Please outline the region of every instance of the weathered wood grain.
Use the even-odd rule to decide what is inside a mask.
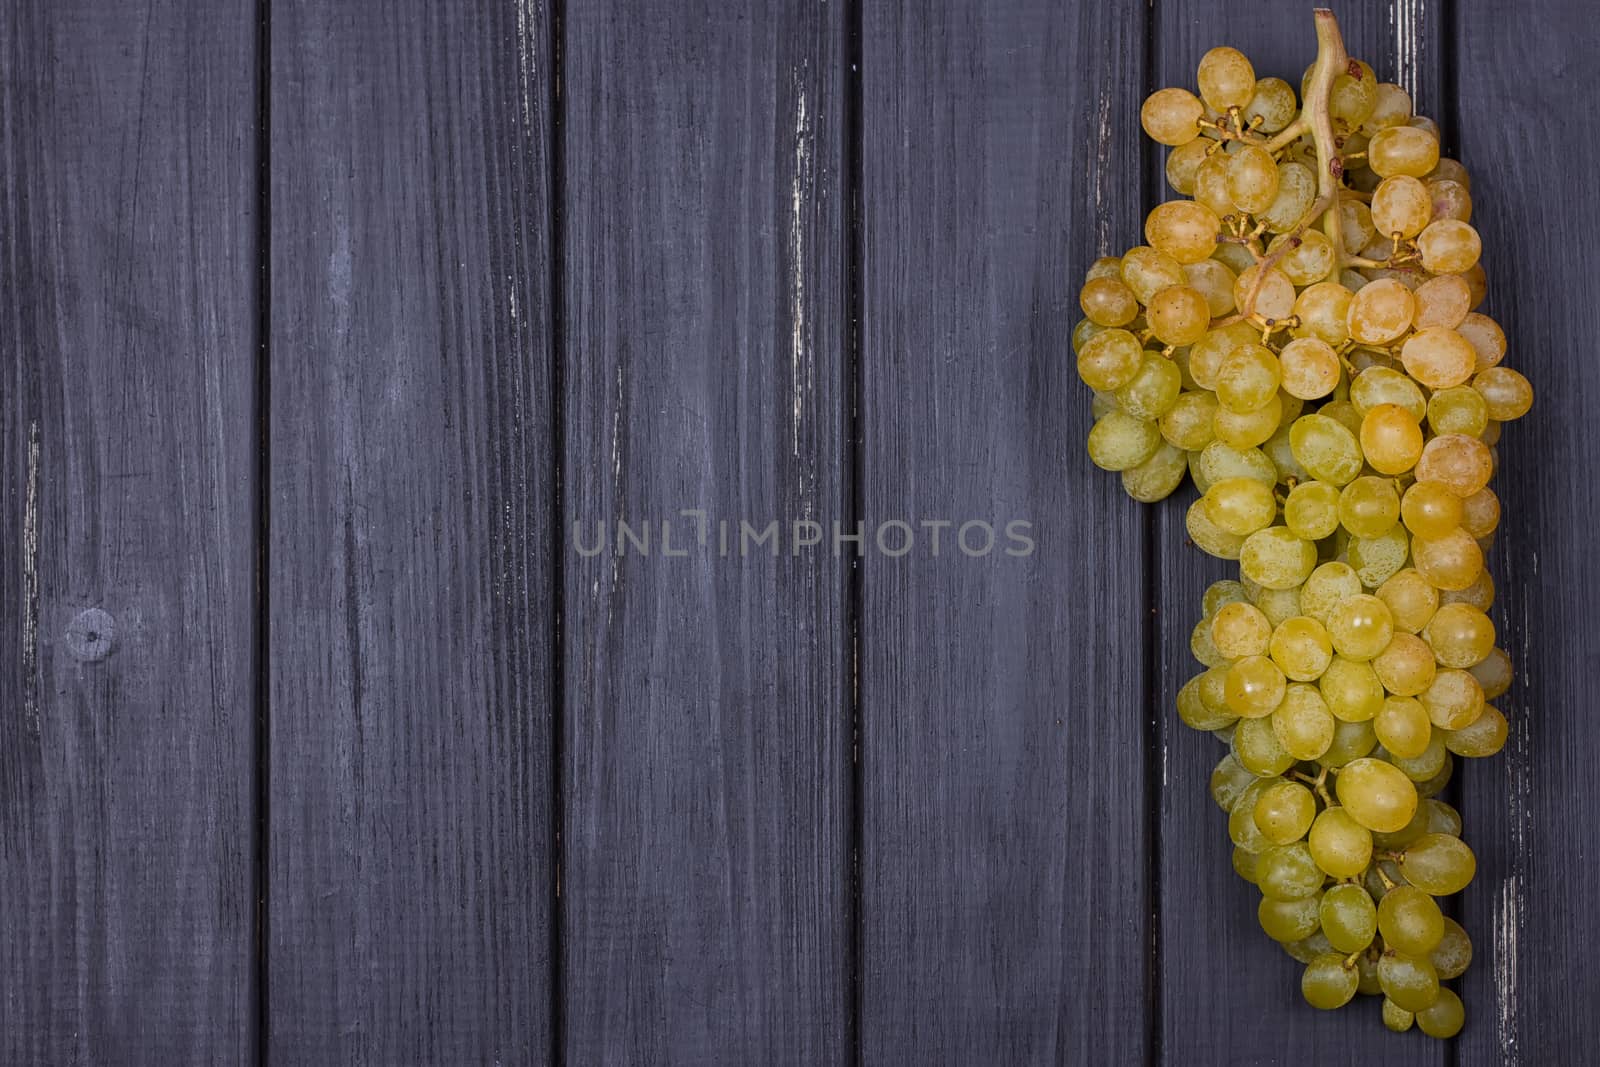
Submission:
[[[338,5],[282,0],[271,9],[270,696],[269,1060],[285,1064],[535,1063],[546,1059],[551,1041],[551,652],[553,625],[549,109],[552,81],[547,7],[538,3]]]
[[[1160,803],[1160,937],[1162,1061],[1185,1066],[1225,1052],[1228,1064],[1347,1064],[1365,1057],[1405,1056],[1407,1063],[1444,1065],[1448,1049],[1418,1033],[1397,1036],[1383,1028],[1376,999],[1364,999],[1338,1012],[1317,1012],[1304,1002],[1298,985],[1303,968],[1263,933],[1256,918],[1260,893],[1234,873],[1225,816],[1208,797],[1209,772],[1228,751],[1224,745],[1183,725],[1174,711],[1177,688],[1203,669],[1192,657],[1189,644],[1206,586],[1221,578],[1238,579],[1238,564],[1215,559],[1188,542],[1183,515],[1197,494],[1191,485],[1158,507],[1154,555],[1162,760],[1167,772]],[[1249,55],[1259,76],[1280,76],[1296,86],[1317,52],[1310,6],[1266,8],[1210,3],[1186,6],[1158,5],[1153,88],[1176,84],[1194,89],[1197,62],[1209,48],[1226,43]],[[1341,5],[1337,11],[1350,55],[1370,62],[1381,80],[1402,79],[1425,114],[1430,101],[1439,101],[1439,57],[1444,29],[1437,0],[1404,3]],[[1149,204],[1175,197],[1162,172],[1166,149],[1150,147]]]
[[[650,550],[585,556],[565,547],[564,941],[567,1062],[575,1063],[836,1063],[849,1059],[851,688],[846,565],[824,544],[794,551],[791,523],[845,521],[849,498],[847,361],[846,4],[794,2],[751,7],[610,2],[570,5],[564,34],[563,234],[565,514],[589,546],[602,525],[615,547],[619,520],[649,530]],[[741,551],[741,519],[759,530],[777,519],[782,545]],[[702,511],[709,535],[700,542],[691,509]]]
[[[250,3],[166,2],[135,8],[68,0],[22,0],[0,6],[0,931],[0,1060],[8,1064],[246,1064],[252,1055],[253,371],[255,340],[255,42]]]
[[[1504,327],[1509,341],[1505,363],[1530,377],[1537,395],[1532,414],[1505,427],[1498,449],[1501,467],[1492,486],[1502,499],[1503,521],[1489,563],[1498,587],[1495,621],[1518,674],[1512,690],[1497,702],[1512,726],[1502,753],[1464,768],[1460,802],[1468,837],[1478,856],[1478,877],[1464,893],[1464,923],[1474,938],[1476,958],[1462,985],[1469,1025],[1457,1042],[1462,1067],[1592,1062],[1600,1037],[1600,985],[1592,950],[1599,933],[1593,864],[1600,851],[1600,802],[1594,793],[1594,617],[1600,581],[1592,533],[1600,523],[1592,476],[1600,447],[1592,428],[1600,371],[1589,354],[1600,325],[1590,281],[1600,268],[1593,232],[1600,219],[1591,190],[1600,154],[1583,128],[1598,96],[1592,65],[1598,37],[1592,11],[1577,5],[1544,1],[1512,8],[1462,4],[1458,13],[1455,143],[1473,178],[1474,224],[1482,235],[1491,289],[1484,309]]]
[[[1145,805],[1145,514],[1083,456],[1089,402],[1076,381],[1070,343],[1082,267],[1138,225],[1138,100],[1145,29],[1145,5],[867,1],[863,36],[863,343],[861,352],[863,517],[868,522],[950,520],[938,558],[920,527],[916,551],[894,559],[872,548],[865,560],[861,629],[862,801],[862,1052],[865,1063],[1138,1063],[1146,1053],[1149,915]],[[951,541],[956,528],[969,521],[1031,521],[1035,552],[1010,557],[1004,533],[990,556],[969,558]]]

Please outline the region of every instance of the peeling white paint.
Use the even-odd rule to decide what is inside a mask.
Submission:
[[[800,455],[799,439],[805,398],[810,388],[810,368],[805,347],[806,321],[805,294],[805,257],[803,204],[805,183],[810,174],[813,152],[811,130],[804,84],[797,84],[794,171],[791,184],[791,233],[790,294],[791,344],[792,452],[797,459]],[[796,82],[801,83],[797,73]]]
[[[1395,44],[1395,82],[1408,93],[1415,104],[1417,99],[1417,75],[1419,67],[1422,14],[1422,0],[1394,0],[1389,19]]]
[[[25,721],[30,732],[37,733],[39,725],[37,690],[37,621],[39,596],[38,557],[38,483],[40,454],[38,421],[29,421],[28,462],[22,533],[22,596],[21,657],[23,681]]]
[[[520,102],[525,129],[532,129],[533,102],[532,97],[532,88],[537,70],[537,49],[529,28],[531,0],[516,0],[518,62],[521,97]]]
[[[1519,1064],[1517,1021],[1518,1001],[1518,937],[1523,918],[1523,902],[1520,893],[1520,877],[1513,873],[1502,880],[1496,906],[1494,929],[1493,964],[1497,1001],[1496,1032],[1503,1062],[1509,1067]]]
[[[1095,165],[1092,184],[1096,222],[1096,247],[1098,256],[1107,255],[1111,245],[1111,222],[1110,213],[1107,209],[1107,187],[1110,169],[1112,131],[1111,112],[1112,102],[1109,88],[1103,86],[1096,105]]]

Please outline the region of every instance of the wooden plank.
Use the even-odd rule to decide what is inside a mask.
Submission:
[[[1490,286],[1486,307],[1509,337],[1505,363],[1528,376],[1537,392],[1533,413],[1504,429],[1493,487],[1502,499],[1503,519],[1489,563],[1498,585],[1495,622],[1517,672],[1513,689],[1496,703],[1512,724],[1507,746],[1497,757],[1469,765],[1462,786],[1460,805],[1478,860],[1477,880],[1464,893],[1465,925],[1474,939],[1476,958],[1461,987],[1469,1022],[1457,1044],[1461,1067],[1586,1062],[1600,1043],[1600,985],[1589,949],[1600,932],[1588,868],[1600,850],[1600,802],[1593,793],[1590,757],[1595,748],[1592,621],[1600,578],[1592,543],[1600,515],[1588,476],[1600,452],[1590,418],[1600,370],[1584,356],[1600,324],[1587,283],[1600,264],[1590,233],[1600,218],[1592,197],[1572,194],[1572,176],[1593,173],[1600,159],[1591,137],[1573,136],[1571,115],[1592,113],[1600,97],[1589,71],[1595,38],[1592,10],[1543,0],[1511,11],[1467,4],[1458,8],[1456,141],[1473,179],[1473,224],[1481,233]]]
[[[248,1063],[254,1046],[252,945],[253,659],[256,67],[253,4],[183,0],[127,8],[76,0],[22,0],[0,7],[0,606],[0,1061],[18,1064]]]
[[[286,1064],[527,1063],[545,1059],[551,1046],[551,689],[553,493],[549,190],[551,68],[547,9],[542,5],[401,3],[344,9],[305,0],[281,0],[271,11],[271,645],[270,1060]]]
[[[1146,623],[1143,559],[1147,515],[1083,454],[1090,413],[1070,356],[1078,280],[1089,261],[1138,228],[1138,111],[1146,5],[873,1],[865,4],[863,74],[863,518],[867,521],[1031,522],[1036,551],[1023,558],[1004,554],[1005,534],[988,557],[959,552],[949,528],[937,559],[925,528],[914,551],[896,559],[873,549],[862,565],[863,885],[862,1050],[865,1063],[1141,1062],[1147,1051]]]
[[[844,520],[850,486],[846,446],[847,372],[846,5],[791,2],[756,10],[611,1],[569,6],[564,45],[564,110],[565,514],[585,532],[565,555],[565,866],[563,879],[567,1062],[576,1063],[833,1063],[847,1060],[850,914],[850,676],[846,565],[824,544],[795,551],[790,523]],[[651,550],[581,556],[602,523],[614,545],[619,520],[650,529]],[[741,555],[739,521],[782,527],[778,558],[763,546]],[[710,536],[701,545],[689,510],[703,511]]]
[[[1188,485],[1158,508],[1155,552],[1159,676],[1158,694],[1163,765],[1168,768],[1160,809],[1161,1009],[1164,1063],[1191,1064],[1197,1052],[1226,1048],[1230,1064],[1273,1064],[1291,1047],[1298,1063],[1343,1065],[1367,1056],[1406,1055],[1408,1063],[1443,1065],[1448,1050],[1417,1033],[1397,1037],[1383,1027],[1376,1000],[1363,1000],[1336,1013],[1318,1012],[1304,1003],[1298,983],[1302,969],[1261,931],[1257,918],[1258,892],[1233,873],[1225,817],[1207,796],[1207,778],[1226,747],[1180,723],[1174,710],[1177,688],[1201,670],[1188,646],[1206,586],[1221,578],[1238,579],[1238,565],[1213,558],[1187,542],[1184,515],[1196,492]],[[1278,75],[1296,86],[1317,51],[1309,8],[1243,8],[1221,2],[1183,7],[1159,6],[1154,86],[1181,85],[1194,89],[1196,64],[1208,48],[1227,43],[1249,55],[1259,76]],[[1443,98],[1439,90],[1442,23],[1438,0],[1398,0],[1393,4],[1345,5],[1337,10],[1350,54],[1371,63],[1381,80],[1402,80],[1424,111]],[[1165,149],[1151,150],[1150,202],[1176,197],[1161,172]]]

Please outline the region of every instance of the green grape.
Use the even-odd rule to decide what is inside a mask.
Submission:
[[[1276,133],[1288,126],[1293,120],[1298,108],[1293,88],[1284,80],[1274,77],[1256,80],[1253,97],[1245,106],[1242,113],[1246,120],[1260,119],[1259,129],[1269,134]]]
[[[1403,528],[1397,524],[1383,534],[1370,538],[1352,538],[1348,547],[1349,562],[1366,588],[1377,589],[1404,567],[1412,545]]]
[[[1423,631],[1423,635],[1431,646],[1440,665],[1450,668],[1470,668],[1485,659],[1494,648],[1496,636],[1494,624],[1484,612],[1461,603],[1449,603],[1440,608]]]
[[[1217,714],[1202,700],[1201,691],[1204,674],[1191,679],[1178,691],[1176,703],[1180,719],[1187,725],[1193,728],[1207,731],[1222,728],[1232,724],[1238,718],[1230,713]]]
[[[1397,572],[1378,587],[1376,595],[1388,605],[1397,631],[1415,634],[1424,628],[1438,607],[1440,594],[1413,568],[1406,568]]]
[[[1215,440],[1213,426],[1217,403],[1211,392],[1183,392],[1172,406],[1158,419],[1158,427],[1164,439],[1177,448],[1190,452],[1200,451]]]
[[[1282,672],[1267,656],[1252,654],[1241,657],[1229,667],[1225,683],[1225,699],[1228,706],[1235,714],[1243,718],[1257,719],[1272,714],[1284,697],[1287,682]]]
[[[1347,563],[1332,561],[1317,566],[1306,580],[1301,589],[1301,606],[1304,614],[1326,624],[1334,608],[1348,598],[1361,594],[1363,590],[1360,580],[1355,571]]]
[[[1256,218],[1278,234],[1285,235],[1305,216],[1317,199],[1317,178],[1304,163],[1278,163],[1278,191],[1269,204],[1256,214]],[[1296,285],[1307,285],[1324,279],[1333,267],[1333,244],[1317,230],[1305,230],[1298,247],[1278,262],[1278,267]],[[1273,242],[1266,250],[1273,251],[1278,242]]]
[[[1277,162],[1269,152],[1255,145],[1246,145],[1231,154],[1227,174],[1227,188],[1229,197],[1241,210],[1252,214],[1263,211],[1271,206],[1277,195],[1279,178]]]
[[[1322,675],[1332,660],[1333,646],[1328,630],[1318,621],[1308,616],[1295,616],[1285,620],[1273,630],[1269,643],[1269,656],[1289,680],[1304,682],[1313,681]]]
[[[1365,722],[1373,719],[1382,706],[1385,696],[1381,682],[1370,664],[1352,660],[1335,655],[1319,681],[1319,689],[1331,712],[1336,718],[1349,722]]]
[[[1437,775],[1425,781],[1415,782],[1419,798],[1426,799],[1436,796],[1447,786],[1453,775],[1454,763],[1447,750],[1443,767]]]
[[[1209,783],[1210,794],[1215,803],[1225,812],[1230,812],[1238,799],[1248,787],[1258,781],[1256,776],[1243,767],[1230,752],[1219,761],[1212,772]]]
[[[1231,47],[1216,47],[1208,51],[1199,63],[1197,80],[1201,96],[1207,105],[1215,111],[1222,112],[1232,107],[1244,107],[1250,103],[1256,92],[1257,83],[1253,66],[1243,54]]]
[[[1448,752],[1445,746],[1443,732],[1435,730],[1431,732],[1428,743],[1420,755],[1413,757],[1402,757],[1391,752],[1388,760],[1414,782],[1419,783],[1432,779],[1441,772],[1448,757]]]
[[[1433,735],[1433,728],[1426,711],[1418,700],[1410,697],[1387,697],[1372,724],[1379,743],[1393,755],[1402,758],[1421,757],[1428,747]]]
[[[1394,526],[1400,517],[1400,499],[1391,480],[1372,476],[1357,477],[1344,488],[1340,496],[1339,513],[1341,524],[1354,536],[1362,538],[1375,538],[1384,534]]]
[[[1263,345],[1253,342],[1240,345],[1223,361],[1219,373],[1216,391],[1218,402],[1231,412],[1246,413],[1260,409],[1276,396],[1281,382],[1281,366],[1274,352]]]
[[[1254,820],[1254,806],[1262,788],[1273,779],[1259,778],[1248,786],[1239,795],[1229,813],[1228,825],[1230,839],[1236,847],[1257,856],[1271,846],[1261,834]]]
[[[1144,462],[1121,472],[1121,478],[1125,492],[1133,499],[1142,503],[1153,503],[1165,498],[1177,489],[1187,471],[1187,453],[1163,441],[1154,454]]]
[[[1238,346],[1258,340],[1260,334],[1247,323],[1238,322],[1211,329],[1191,346],[1190,357],[1191,373],[1199,387],[1214,391],[1218,373],[1225,359]]]
[[[1320,927],[1334,949],[1347,954],[1364,950],[1370,945],[1378,927],[1378,912],[1369,894],[1360,885],[1342,884],[1330,888],[1322,895],[1319,910]]]
[[[1367,869],[1373,850],[1373,839],[1370,832],[1339,807],[1329,807],[1317,816],[1308,835],[1308,847],[1317,866],[1333,878],[1346,879],[1356,877]]]
[[[1265,405],[1258,409],[1243,413],[1232,411],[1220,404],[1213,420],[1213,430],[1218,440],[1228,443],[1239,449],[1253,449],[1263,444],[1273,436],[1282,421],[1282,400],[1280,394],[1274,394]]]
[[[1481,758],[1494,755],[1502,749],[1508,736],[1508,724],[1503,714],[1492,705],[1486,704],[1478,718],[1462,729],[1453,731],[1443,731],[1443,743],[1448,751],[1464,757]]]
[[[1341,487],[1353,480],[1361,471],[1363,460],[1357,436],[1342,424],[1324,415],[1302,415],[1294,422],[1291,432],[1291,445],[1295,459],[1315,478]]]
[[[1469,671],[1479,683],[1486,699],[1492,700],[1497,698],[1509,690],[1514,677],[1513,667],[1508,654],[1502,649],[1496,647],[1482,663],[1472,666]]]
[[[1373,751],[1377,743],[1370,721],[1349,722],[1335,719],[1334,740],[1328,749],[1318,760],[1325,766],[1334,769],[1341,768]]]
[[[1316,813],[1316,801],[1309,789],[1297,782],[1281,781],[1273,784],[1263,791],[1258,799],[1253,813],[1258,827],[1266,839],[1277,846],[1301,840],[1310,828]]]
[[[1419,806],[1419,811],[1425,815],[1428,833],[1440,833],[1459,837],[1462,829],[1461,817],[1458,811],[1447,803],[1434,799],[1426,799]]]
[[[1247,599],[1244,587],[1240,582],[1233,580],[1219,580],[1209,585],[1203,597],[1202,606],[1203,614],[1208,617],[1213,616],[1229,603],[1243,602]]]
[[[1229,533],[1245,537],[1271,525],[1277,514],[1277,503],[1272,488],[1255,479],[1247,477],[1231,477],[1212,483],[1202,498],[1208,516],[1215,525]]]
[[[1314,400],[1327,396],[1337,388],[1343,370],[1333,346],[1316,336],[1302,336],[1289,341],[1279,354],[1283,388],[1292,395],[1303,400]],[[1297,299],[1296,315],[1301,304]]]
[[[1300,614],[1299,586],[1279,590],[1263,589],[1253,598],[1256,606],[1260,608],[1274,628],[1281,626],[1283,622]]]
[[[1429,961],[1387,951],[1379,962],[1379,977],[1383,993],[1399,1007],[1414,1012],[1420,1012],[1433,1004],[1440,992],[1437,975]]]
[[[1380,176],[1389,177],[1398,173],[1423,178],[1437,165],[1439,158],[1438,138],[1426,130],[1410,126],[1393,126],[1380,131],[1372,137],[1367,150],[1369,168]]]
[[[1410,289],[1394,278],[1383,278],[1366,284],[1356,291],[1350,303],[1347,320],[1350,337],[1359,343],[1376,346],[1386,346],[1399,339],[1412,326],[1417,307],[1416,300]]]
[[[1291,532],[1308,541],[1320,540],[1332,534],[1339,525],[1339,511],[1340,491],[1336,486],[1317,480],[1309,480],[1296,485],[1288,494],[1283,508],[1285,525]]]
[[[1413,634],[1401,631],[1395,633],[1386,647],[1370,662],[1386,691],[1400,697],[1414,697],[1423,692],[1431,685],[1436,675],[1436,666],[1432,648],[1427,641]],[[1424,728],[1428,723],[1426,711],[1414,700]]]
[[[1378,927],[1387,948],[1411,956],[1425,956],[1439,944],[1444,932],[1444,918],[1434,898],[1422,890],[1410,885],[1402,885],[1390,890],[1377,905]]]
[[[1356,965],[1358,973],[1358,993],[1365,996],[1381,996],[1382,990],[1377,971],[1377,959],[1371,952],[1364,952],[1356,957]]]
[[[1216,441],[1202,450],[1196,462],[1195,473],[1202,492],[1206,491],[1217,482],[1236,477],[1249,478],[1260,482],[1269,489],[1275,485],[1276,471],[1270,459],[1257,448],[1238,449],[1222,441]]]
[[[1181,374],[1176,365],[1158,353],[1148,352],[1143,355],[1140,366],[1131,379],[1115,391],[1121,409],[1132,417],[1152,422],[1175,406],[1182,389]]]
[[[1278,741],[1269,718],[1243,718],[1236,725],[1231,744],[1234,754],[1245,767],[1260,776],[1273,776],[1281,774],[1293,765],[1295,759],[1285,751]]]
[[[1468,672],[1457,669],[1442,669],[1437,671],[1433,682],[1418,698],[1426,709],[1433,724],[1443,730],[1458,731],[1474,723],[1481,715],[1485,706],[1483,691],[1476,678]]]
[[[1470,848],[1457,837],[1446,834],[1433,833],[1424,835],[1406,847],[1400,862],[1400,870],[1408,882],[1435,896],[1448,896],[1460,891],[1471,881],[1476,869],[1475,857]]]
[[[1320,693],[1314,686],[1302,683],[1290,683],[1286,688],[1285,698],[1270,716],[1274,733],[1282,749],[1295,760],[1308,761],[1321,759],[1333,744],[1336,722]]]
[[[1386,997],[1382,1007],[1382,1016],[1385,1026],[1392,1031],[1403,1032],[1411,1028],[1415,1014],[1402,1008]]]
[[[1287,589],[1302,584],[1317,564],[1316,544],[1298,537],[1285,527],[1273,526],[1254,533],[1244,540],[1239,553],[1241,573],[1268,589]]]
[[[1388,367],[1374,366],[1363,371],[1355,377],[1350,386],[1350,401],[1363,418],[1372,411],[1384,406],[1399,407],[1419,423],[1426,415],[1426,403],[1423,393],[1408,376]]]
[[[1455,1036],[1463,1028],[1465,1017],[1464,1007],[1457,994],[1447,988],[1440,988],[1435,1003],[1415,1013],[1416,1025],[1428,1036],[1443,1039]]]
[[[1188,346],[1203,337],[1209,326],[1211,315],[1210,303],[1204,294],[1187,284],[1164,287],[1153,295],[1146,310],[1147,323],[1158,340],[1171,346]]]
[[[1208,516],[1202,500],[1195,500],[1186,511],[1186,527],[1190,540],[1197,546],[1211,555],[1226,559],[1237,559],[1244,539],[1217,527]]]
[[[1255,884],[1255,875],[1256,855],[1240,847],[1235,847],[1232,852],[1231,857],[1232,866],[1236,873],[1243,879],[1253,885]]]
[[[1332,951],[1331,946],[1324,935],[1319,931],[1307,938],[1296,942],[1280,943],[1285,952],[1293,958],[1304,964],[1309,963],[1318,956]]]
[[[1309,1004],[1319,1009],[1330,1010],[1344,1006],[1355,996],[1359,981],[1357,971],[1353,965],[1347,966],[1344,958],[1337,953],[1327,953],[1318,956],[1309,963],[1302,977],[1301,988],[1304,997]]]
[[[1286,901],[1263,896],[1258,906],[1258,920],[1264,932],[1275,941],[1282,942],[1298,941],[1308,937],[1318,929],[1320,898],[1316,896]]]
[[[1159,431],[1152,422],[1117,411],[1105,415],[1096,422],[1088,436],[1088,449],[1091,460],[1104,470],[1120,471],[1136,466],[1148,459],[1155,453],[1161,442]]]
[[[1432,390],[1441,390],[1463,385],[1473,376],[1476,360],[1475,351],[1469,342],[1453,329],[1437,326],[1418,330],[1404,341],[1401,351],[1401,361],[1407,373],[1418,382]]]
[[[1229,657],[1222,653],[1217,647],[1213,638],[1212,630],[1214,619],[1208,617],[1203,619],[1191,630],[1190,645],[1190,652],[1198,662],[1207,667],[1225,666]]]
[[[1341,805],[1361,825],[1373,831],[1390,832],[1404,827],[1415,813],[1419,798],[1414,784],[1396,767],[1378,759],[1364,758],[1353,761],[1339,770],[1336,780],[1336,790]]]
[[[1162,203],[1148,213],[1145,223],[1145,238],[1151,247],[1183,264],[1191,264],[1207,259],[1215,250],[1221,225],[1217,215],[1204,205],[1190,200],[1175,200]]]
[[[1386,649],[1393,635],[1393,620],[1387,604],[1376,596],[1361,594],[1343,601],[1330,613],[1327,629],[1334,648],[1345,661],[1369,661]]]
[[[1325,880],[1325,875],[1312,858],[1306,842],[1297,841],[1292,843],[1271,846],[1261,852],[1257,864],[1257,881],[1264,895],[1279,900],[1293,900],[1311,897],[1321,889]]]
[[[1428,400],[1427,417],[1430,429],[1437,435],[1458,434],[1474,437],[1480,436],[1488,426],[1489,418],[1488,405],[1482,394],[1468,386],[1457,386],[1435,392]]]
[[[1125,253],[1121,260],[1121,278],[1134,293],[1139,304],[1147,306],[1156,293],[1171,286],[1186,284],[1187,278],[1181,264],[1168,255],[1148,246],[1136,246]]]
[[[1382,474],[1393,475],[1403,474],[1412,469],[1420,457],[1424,446],[1423,434],[1418,421],[1404,408],[1394,404],[1380,404],[1367,411],[1358,433],[1359,441],[1369,465]]]
[[[1349,287],[1334,281],[1322,281],[1307,287],[1297,296],[1292,311],[1298,322],[1289,331],[1296,338],[1316,338],[1332,348],[1342,345],[1349,337],[1347,322],[1349,308],[1354,294]]]
[[[1196,139],[1200,132],[1199,122],[1206,110],[1200,100],[1185,89],[1167,88],[1158,91],[1146,99],[1141,108],[1141,123],[1145,131],[1152,139],[1169,146],[1180,146]]]
[[[1460,526],[1464,511],[1461,498],[1440,483],[1419,481],[1407,489],[1401,502],[1401,514],[1406,528],[1419,538],[1438,538],[1446,536]]]
[[[1464,973],[1471,961],[1473,954],[1473,947],[1469,936],[1462,926],[1447,916],[1444,920],[1444,931],[1440,941],[1430,954],[1429,958],[1436,971],[1438,978],[1442,980],[1454,979]]]

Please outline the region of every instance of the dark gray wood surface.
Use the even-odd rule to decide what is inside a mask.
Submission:
[[[253,356],[255,343],[254,28],[248,3],[164,4],[138,9],[75,0],[20,0],[0,6],[0,558],[0,1061],[9,1064],[247,1063],[253,1050],[256,1005],[252,946],[254,726]]]
[[[563,512],[590,546],[601,524],[615,543],[618,520],[650,530],[649,549],[582,557],[570,544],[563,559],[564,729],[563,965],[566,1060],[571,1063],[832,1063],[849,1050],[851,693],[847,566],[827,552],[791,551],[791,521],[841,519],[849,500],[847,329],[846,31],[843,5],[796,1],[749,13],[724,5],[647,5],[613,2],[569,6],[563,36],[562,232]],[[778,555],[741,539],[742,521],[760,534],[772,519],[783,524]]]
[[[1145,516],[1081,456],[1089,414],[1069,356],[1081,266],[1138,224],[1137,181],[1137,117],[1113,103],[1139,95],[1143,8],[1136,5],[901,3],[865,4],[863,83],[861,446],[863,517],[868,523],[949,521],[938,557],[924,528],[919,549],[896,559],[872,549],[862,564],[862,1056],[869,1063],[1139,1062],[1147,1051],[1146,974],[1149,931],[1145,746]],[[989,522],[1001,532],[988,555],[968,557],[957,540],[966,522]],[[1031,521],[1032,555],[1008,556],[1007,523]],[[985,539],[975,526],[967,542],[975,552]]]
[[[1309,6],[869,0],[735,4],[158,1],[146,8],[18,0],[0,10],[0,1053],[5,1064],[1340,1063],[1373,1056],[1430,1066],[1585,1063],[1595,1042],[1594,815],[1586,626],[1600,583],[1590,550],[1594,305],[1594,22],[1578,4],[1368,0],[1338,8],[1351,51],[1410,88],[1470,170],[1496,315],[1540,401],[1502,440],[1496,619],[1519,670],[1506,752],[1465,766],[1453,788],[1480,871],[1456,907],[1479,953],[1462,982],[1469,1028],[1450,1046],[1384,1032],[1372,1004],[1324,1016],[1300,1003],[1297,966],[1264,938],[1204,781],[1223,749],[1174,719],[1203,587],[1232,569],[1183,543],[1182,498],[1146,509],[1083,456],[1089,402],[1069,359],[1081,270],[1139,240],[1145,208],[1167,194],[1136,114],[1150,88],[1189,81],[1205,49],[1227,42],[1294,82],[1314,53]],[[650,531],[651,555],[577,552],[620,519]],[[1002,528],[985,558],[963,555],[954,528],[976,518]],[[891,519],[911,524],[920,549],[896,558],[871,539]],[[831,552],[833,522],[868,527],[865,556]],[[740,549],[740,525],[776,521],[782,542]],[[1031,521],[1032,555],[1005,555],[1010,519]],[[824,543],[794,552],[794,520],[819,522]]]
[[[270,322],[269,703],[266,1060],[283,1065],[542,1062],[551,1047],[553,484],[549,120],[552,70],[546,9],[484,4],[361,4],[349,9],[285,0],[271,8],[270,184]]]
[[[1488,307],[1509,335],[1506,363],[1525,372],[1538,390],[1534,412],[1506,429],[1499,446],[1501,468],[1494,484],[1506,516],[1489,563],[1498,584],[1495,622],[1519,675],[1513,689],[1498,703],[1512,727],[1506,748],[1495,760],[1473,763],[1464,779],[1460,806],[1478,858],[1478,876],[1466,893],[1464,923],[1475,937],[1476,963],[1465,977],[1463,996],[1477,1013],[1476,1026],[1458,1042],[1461,1067],[1591,1062],[1600,1043],[1600,978],[1589,948],[1600,935],[1594,876],[1600,853],[1600,802],[1592,787],[1591,760],[1597,746],[1593,704],[1596,649],[1593,630],[1600,579],[1593,546],[1600,508],[1587,480],[1600,452],[1592,418],[1600,371],[1586,355],[1600,326],[1600,313],[1588,282],[1600,269],[1600,247],[1590,238],[1598,216],[1588,183],[1600,161],[1588,119],[1574,116],[1593,111],[1596,29],[1592,10],[1546,0],[1513,10],[1464,4],[1459,12],[1457,119],[1454,140],[1473,171],[1474,225],[1481,229],[1490,284]]]

